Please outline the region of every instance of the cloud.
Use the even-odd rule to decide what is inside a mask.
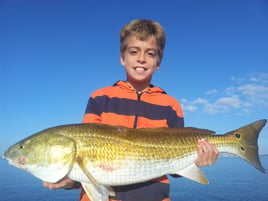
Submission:
[[[217,93],[218,91],[215,89],[213,89],[208,91],[207,90],[206,95],[213,95]]]
[[[260,74],[251,74],[244,77],[232,77],[231,80],[232,81],[231,86],[226,87],[222,92],[217,89],[208,90],[204,95],[204,97],[199,97],[192,101],[184,99],[182,106],[185,112],[193,112],[197,110],[201,110],[206,113],[211,114],[226,113],[231,112],[237,115],[249,114],[252,108],[259,107],[264,108],[268,108],[268,74],[264,73]]]
[[[254,84],[246,84],[248,85],[241,86],[236,89],[241,92],[241,94],[245,96],[250,102],[254,102],[256,104],[263,105],[267,107],[268,107],[268,87],[266,86]]]
[[[184,110],[189,112],[193,112],[198,109],[197,108],[197,107],[193,105],[186,105],[182,107],[184,108]]]
[[[237,95],[233,95],[233,96],[220,97],[214,101],[209,101],[208,99],[200,98],[195,99],[197,100],[191,101],[186,101],[188,100],[184,99],[183,104],[182,103],[184,111],[193,112],[200,109],[206,113],[210,114],[225,113],[226,113],[232,110],[233,109],[237,109],[243,106],[244,107],[246,108],[250,106],[250,104],[246,102],[243,102]]]
[[[228,97],[224,97],[217,99],[214,103],[214,107],[219,109],[220,110],[227,111],[231,108],[236,108],[240,107],[242,103],[241,102],[241,101],[238,96],[234,95],[235,96]]]
[[[206,104],[208,101],[205,99],[201,98],[197,98],[194,102],[193,100],[193,104]]]

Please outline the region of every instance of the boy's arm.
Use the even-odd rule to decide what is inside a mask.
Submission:
[[[96,98],[90,97],[87,105],[85,113],[83,118],[82,123],[101,123],[101,110],[100,112],[99,107],[95,99]]]

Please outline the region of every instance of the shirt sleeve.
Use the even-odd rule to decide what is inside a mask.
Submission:
[[[181,105],[180,104],[175,98],[173,101],[172,109],[168,116],[167,123],[168,121],[168,127],[173,128],[179,128],[184,127],[184,116]]]
[[[83,118],[82,123],[101,123],[101,114],[100,109],[96,101],[93,97],[90,97],[88,101],[88,102],[85,113]]]

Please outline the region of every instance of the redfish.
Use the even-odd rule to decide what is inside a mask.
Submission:
[[[54,183],[66,176],[76,181],[81,182],[84,189],[92,201],[107,201],[109,196],[113,194],[112,186],[125,185],[147,181],[168,174],[176,174],[206,185],[208,181],[203,173],[194,163],[197,157],[197,140],[204,138],[216,146],[219,152],[225,152],[237,155],[248,162],[260,171],[266,173],[260,162],[258,151],[258,137],[261,130],[265,125],[267,120],[260,120],[222,135],[216,135],[214,131],[189,127],[183,128],[150,128],[132,129],[120,126],[113,126],[101,124],[78,124],[58,126],[44,130],[26,138],[10,147],[5,153],[4,156],[11,164],[19,168],[24,169],[43,181]]]

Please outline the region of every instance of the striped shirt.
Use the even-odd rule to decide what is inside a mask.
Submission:
[[[85,114],[83,119],[83,123],[99,123],[124,126],[131,128],[160,127],[184,127],[184,116],[179,102],[174,98],[168,95],[165,91],[158,87],[152,86],[152,85],[139,94],[128,82],[123,81],[119,81],[112,86],[105,87],[94,92],[89,99]],[[164,176],[157,179],[144,183],[118,187],[114,187],[116,194],[115,196],[109,200],[130,200],[143,201],[169,200],[169,182],[166,176]],[[89,200],[82,190],[80,201],[85,201]]]

